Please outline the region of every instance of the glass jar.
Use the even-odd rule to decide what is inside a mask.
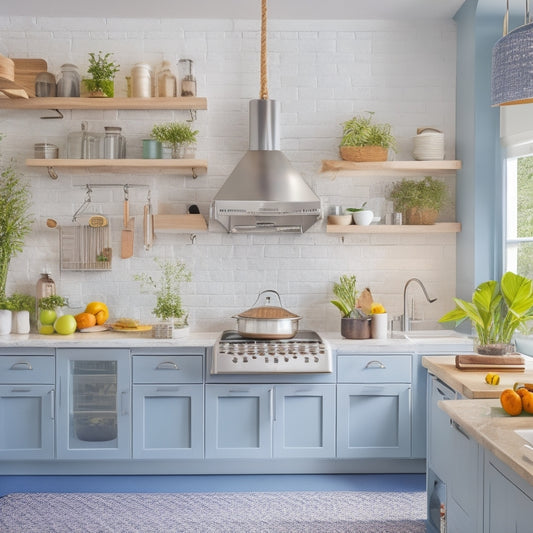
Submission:
[[[63,64],[61,67],[61,71],[56,88],[56,95],[59,97],[80,97],[80,86],[81,78],[76,65],[72,64]]]
[[[42,72],[36,75],[35,82],[35,97],[56,97],[56,79],[53,73],[47,72]]]
[[[89,132],[87,120],[81,123],[81,130],[76,132],[69,133],[67,139],[67,157],[70,159],[99,159],[103,157],[103,151],[102,146],[103,136],[97,133]]]
[[[162,97],[172,97],[176,96],[176,77],[172,72],[170,63],[167,61],[163,61],[162,65],[157,77],[157,96]]]
[[[112,126],[103,127],[105,131],[104,140],[104,159],[121,159],[125,158],[125,154],[126,142],[121,133],[121,127]]]
[[[152,69],[148,64],[142,63],[138,63],[132,68],[131,75],[131,91],[132,97],[148,98],[152,96]]]
[[[190,59],[179,59],[178,66],[180,70],[180,96],[186,97],[187,96],[196,96],[197,92],[196,85],[196,79],[193,74],[193,61]]]

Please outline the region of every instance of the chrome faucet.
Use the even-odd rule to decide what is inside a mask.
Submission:
[[[417,278],[410,278],[406,283],[404,287],[403,298],[403,305],[402,328],[403,331],[410,331],[410,319],[409,314],[407,308],[407,289],[411,282],[417,282],[421,287],[426,298],[429,303],[435,302],[438,298],[430,298],[425,287],[421,281]]]

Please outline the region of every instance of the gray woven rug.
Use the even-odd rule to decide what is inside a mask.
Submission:
[[[6,533],[396,533],[425,533],[425,492],[300,492],[212,493],[14,493],[0,498],[0,533]]]

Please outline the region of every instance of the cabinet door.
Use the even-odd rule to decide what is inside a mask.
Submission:
[[[129,349],[84,349],[58,349],[56,357],[58,396],[57,433],[57,454],[59,459],[100,459],[129,458],[131,454],[130,383],[131,379]]]
[[[363,385],[359,384],[338,384],[337,389],[337,457],[409,457],[411,453],[410,386],[406,384]]]
[[[335,385],[304,385],[276,385],[274,397],[275,401],[273,412],[274,419],[273,432],[273,457],[289,458],[294,457],[335,457]]]
[[[205,449],[207,458],[270,458],[272,454],[272,413],[273,391],[272,386],[266,385],[213,385],[206,385],[206,438]]]
[[[158,385],[133,385],[133,457],[143,459],[203,458],[203,385],[172,385],[160,384]]]
[[[54,459],[54,389],[52,385],[0,385],[0,459],[12,460],[25,459]]]

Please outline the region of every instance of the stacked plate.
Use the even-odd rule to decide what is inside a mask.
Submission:
[[[428,160],[444,160],[444,134],[438,130],[431,128],[422,128],[417,130],[417,136],[413,137],[413,156],[415,160],[423,161]]]

